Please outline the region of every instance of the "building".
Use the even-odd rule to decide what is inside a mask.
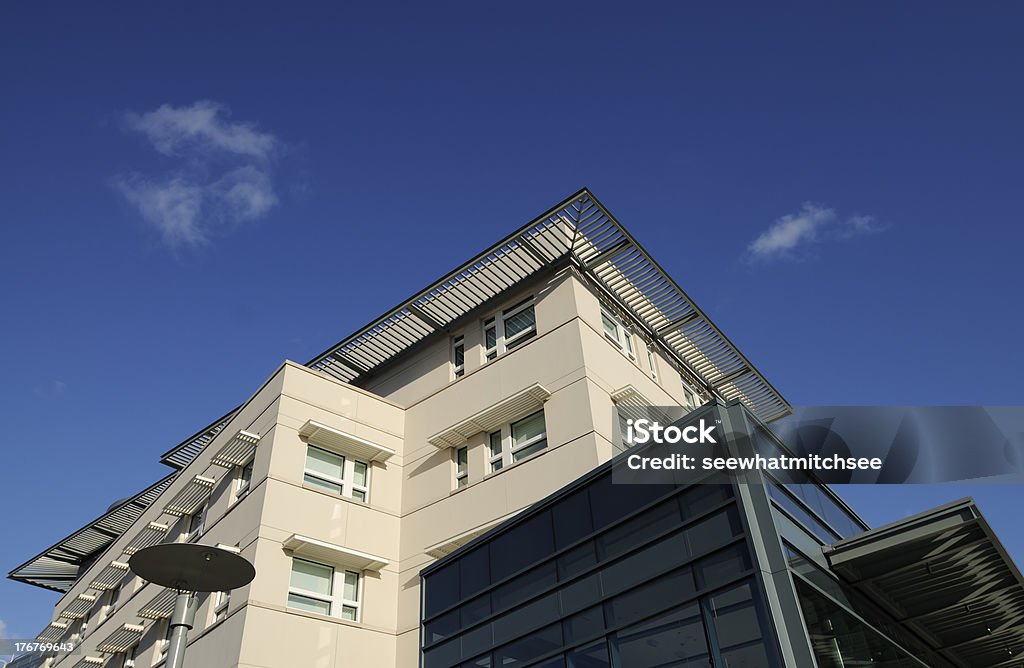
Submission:
[[[744,424],[754,438],[773,438],[765,425],[790,411],[783,398],[589,191],[583,189],[305,365],[285,361],[245,403],[162,455],[171,473],[12,571],[10,578],[64,592],[40,640],[80,639],[81,652],[48,656],[46,666],[158,666],[163,660],[173,593],[134,578],[126,563],[137,550],[162,541],[196,541],[238,550],[256,566],[256,580],[239,590],[202,597],[185,661],[195,666],[595,666],[726,665],[730,666],[963,665],[1011,665],[1023,641],[1024,590],[1020,575],[969,500],[872,532],[829,488],[806,481],[754,481],[725,485],[610,485],[609,470],[622,445],[617,410],[646,405],[680,406]]]

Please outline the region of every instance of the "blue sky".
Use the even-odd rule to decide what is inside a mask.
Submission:
[[[1020,175],[1024,173],[1022,5],[945,3],[819,3],[769,9],[762,5],[645,7],[559,4],[383,6],[229,3],[124,4],[102,15],[86,5],[4,5],[0,10],[0,143],[2,303],[0,565],[5,572],[166,472],[158,454],[246,398],[284,357],[304,361],[584,184],[590,187],[793,404],[1022,404]],[[1020,486],[847,489],[847,495],[873,524],[973,493],[1018,562],[1024,562]],[[0,622],[11,637],[34,636],[47,621],[56,596],[6,579],[0,583]]]

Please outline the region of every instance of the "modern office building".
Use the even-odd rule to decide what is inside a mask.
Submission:
[[[173,592],[133,577],[126,563],[137,550],[164,541],[193,541],[239,551],[257,567],[253,583],[235,591],[202,596],[185,663],[206,668],[252,667],[631,666],[1012,666],[1024,647],[1024,587],[1019,572],[969,500],[872,531],[829,489],[808,480],[748,479],[716,484],[613,485],[610,469],[623,449],[618,409],[670,405],[731,422],[754,440],[774,439],[769,424],[790,411],[783,398],[589,191],[582,190],[304,365],[285,361],[246,402],[162,455],[171,472],[9,573],[11,578],[64,593],[40,639],[81,641],[80,651],[45,658],[46,667],[152,667],[164,661]]]

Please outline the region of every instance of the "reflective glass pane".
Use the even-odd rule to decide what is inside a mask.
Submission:
[[[368,470],[368,466],[365,462],[356,461],[354,462],[353,479],[354,484],[361,486],[367,486]]]
[[[357,620],[357,608],[352,606],[342,605],[342,619],[350,620],[354,621]]]
[[[344,457],[321,449],[310,446],[307,450],[306,465],[306,470],[339,479],[343,479]]]
[[[513,453],[513,460],[518,461],[546,448],[547,443],[546,439],[542,439],[530,445],[519,449]]]
[[[544,511],[522,522],[493,539],[490,552],[492,581],[497,581],[544,558],[554,550],[552,525],[550,511]]]
[[[309,486],[336,494],[342,494],[342,487],[340,484],[327,481],[321,479],[309,474],[304,474],[304,483]]]
[[[466,473],[468,464],[468,447],[463,447],[456,450],[457,473],[461,474]]]
[[[500,431],[490,433],[489,438],[489,451],[491,457],[498,457],[502,452],[502,440]]]
[[[319,594],[330,595],[332,591],[333,568],[299,559],[293,559],[291,578],[290,582],[292,587]]]
[[[563,633],[567,644],[581,641],[601,634],[604,629],[604,619],[601,606],[593,606],[593,607],[571,616],[563,620]]]
[[[514,423],[511,426],[513,442],[513,447],[545,433],[545,429],[544,414],[542,410]]]
[[[497,619],[493,624],[493,639],[495,643],[502,643],[527,633],[541,626],[555,621],[560,615],[558,592],[553,592],[513,610]]]
[[[740,544],[704,558],[697,562],[694,568],[697,578],[698,586],[702,589],[712,588],[728,582],[752,567],[745,544]]]
[[[288,607],[295,609],[327,615],[330,615],[330,603],[293,593],[289,593],[288,598]]]
[[[344,575],[344,585],[343,596],[345,600],[358,602],[358,592],[359,574],[351,571],[346,571]]]
[[[496,650],[495,655],[495,662],[501,666],[517,666],[558,649],[562,645],[561,628],[560,624],[553,624],[547,627]]]
[[[574,493],[558,502],[557,511],[553,514],[554,528],[557,548],[562,548],[588,535],[593,531],[593,527],[587,491],[585,489]]]
[[[510,339],[515,337],[523,332],[535,327],[535,315],[534,306],[532,305],[517,313],[504,319],[505,335],[506,339]]]
[[[617,634],[617,643],[620,662],[624,666],[710,666],[709,654],[699,607],[695,604],[669,612],[621,631]]]
[[[606,668],[612,665],[609,658],[609,653],[606,639],[602,639],[596,642],[572,652],[567,653],[568,668]]]
[[[617,330],[617,323],[607,314],[602,310],[601,316],[604,332],[614,341],[618,341]]]
[[[424,604],[426,616],[430,616],[456,603],[459,599],[459,572],[457,563],[451,563],[426,577],[424,582],[425,592],[425,599]]]
[[[485,345],[486,349],[491,349],[495,347],[497,342],[496,330],[492,325],[485,330]]]

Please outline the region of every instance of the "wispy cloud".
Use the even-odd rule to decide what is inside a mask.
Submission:
[[[769,261],[802,257],[800,253],[817,244],[844,241],[862,235],[874,233],[881,229],[874,217],[865,215],[841,217],[831,208],[809,202],[804,204],[798,212],[781,216],[747,246],[747,258],[757,261]]]
[[[282,147],[280,141],[272,134],[260,131],[251,123],[232,121],[226,107],[207,99],[184,107],[163,106],[146,113],[127,112],[122,118],[125,129],[143,136],[157,153],[177,160],[176,168],[156,176],[133,172],[117,175],[112,181],[114,188],[141,214],[142,218],[159,232],[164,242],[173,248],[204,245],[214,237],[242,224],[260,219],[279,203],[273,181],[271,168]]]
[[[7,639],[7,626],[4,620],[0,619],[0,639]]]

